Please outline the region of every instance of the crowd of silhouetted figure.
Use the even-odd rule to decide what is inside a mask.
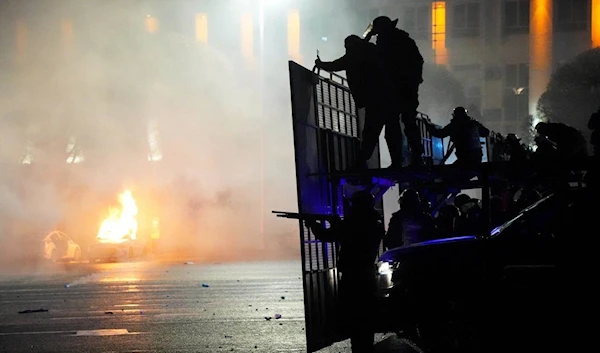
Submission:
[[[404,189],[399,199],[400,209],[392,215],[387,232],[384,238],[384,247],[388,249],[434,240],[464,236],[474,236],[481,233],[482,227],[489,224],[483,222],[483,212],[481,200],[463,193],[447,199],[434,209],[431,208],[431,203],[426,201],[415,189]],[[490,216],[489,225],[496,227],[508,221],[519,214],[522,210],[543,198],[546,194],[533,188],[522,188],[512,187],[490,197]]]
[[[583,184],[592,182],[592,178],[580,174],[580,178],[568,179],[572,175],[569,171],[566,175],[558,174],[559,178],[547,183],[535,178],[524,184],[506,182],[499,186],[492,187],[489,208],[489,223],[483,220],[484,215],[481,200],[473,198],[463,193],[443,200],[433,209],[429,201],[415,189],[409,188],[402,192],[399,199],[400,210],[393,214],[383,242],[386,249],[439,239],[480,234],[484,226],[492,226],[486,232],[508,221],[519,214],[523,210],[563,186],[569,186],[569,181]],[[589,156],[586,140],[582,132],[570,126],[560,123],[539,122],[536,126],[535,149],[523,144],[516,134],[510,133],[505,137],[499,134],[491,134],[491,160],[509,162],[516,168],[524,169],[526,164],[556,166],[563,162],[582,160]],[[436,131],[453,131],[449,133],[436,133],[441,137],[449,136],[456,145],[457,151],[472,150],[457,156],[457,162],[474,163],[482,162],[478,136],[488,136],[488,131],[478,123],[473,125],[472,138],[464,137],[465,128],[443,129]],[[598,132],[597,128],[600,118],[600,109],[590,117],[588,126],[592,132],[591,142],[595,158],[598,158]],[[472,121],[464,108],[458,107],[453,114],[453,120],[458,118],[467,122]],[[468,140],[461,143],[460,138]],[[465,159],[465,154],[471,158]],[[541,172],[547,173],[548,169]]]
[[[509,134],[505,137],[492,133],[462,107],[456,107],[451,114],[452,118],[446,126],[439,128],[431,124],[426,124],[427,131],[434,137],[449,138],[457,159],[455,163],[465,169],[481,165],[484,154],[480,138],[489,138],[488,155],[492,161],[507,161],[516,168],[512,180],[519,179],[519,166],[532,165],[549,169],[535,169],[539,176],[555,173],[559,180],[548,184],[540,179],[527,183],[507,181],[504,185],[491,187],[489,220],[484,219],[481,201],[464,194],[459,194],[435,205],[435,209],[416,189],[405,189],[399,197],[400,210],[393,214],[386,233],[379,213],[375,211],[373,195],[367,190],[358,191],[348,198],[349,206],[344,208],[344,217],[332,220],[328,229],[323,221],[305,220],[306,225],[320,241],[339,243],[338,268],[341,274],[339,290],[345,333],[351,338],[352,352],[373,352],[373,332],[370,328],[370,305],[374,292],[373,264],[377,257],[381,240],[387,249],[410,245],[424,241],[465,235],[481,235],[515,216],[522,210],[542,198],[557,186],[568,184],[569,178],[552,166],[588,156],[587,142],[581,132],[565,124],[550,122],[541,122],[536,126],[535,149],[523,144],[516,134]],[[420,165],[424,163],[422,136],[417,124],[418,92],[423,79],[423,58],[415,42],[408,33],[396,27],[398,21],[382,16],[375,19],[362,38],[352,34],[345,39],[346,55],[329,62],[316,58],[315,67],[329,72],[345,71],[350,92],[357,107],[365,112],[360,151],[350,170],[365,170],[378,142],[381,132],[385,127],[385,139],[391,158],[391,170],[404,168],[402,122],[410,154],[410,165]],[[599,111],[590,118],[589,127],[593,132],[591,142],[597,152]],[[369,41],[376,35],[375,44]]]

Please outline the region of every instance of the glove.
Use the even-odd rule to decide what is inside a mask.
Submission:
[[[319,68],[320,70],[322,67],[322,61],[318,58],[316,59],[315,60],[315,67]]]

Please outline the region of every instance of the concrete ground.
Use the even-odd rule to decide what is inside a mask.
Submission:
[[[140,262],[90,265],[86,264],[53,265],[33,271],[0,275],[0,352],[259,352],[305,352],[304,310],[300,262],[282,262],[215,264]],[[408,344],[389,335],[378,338],[377,352],[414,352]],[[348,342],[341,342],[320,352],[350,352]],[[18,313],[22,310],[49,310],[45,312]]]

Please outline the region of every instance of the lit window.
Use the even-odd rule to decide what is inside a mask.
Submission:
[[[208,23],[207,14],[203,13],[199,13],[195,15],[195,20],[196,40],[199,42],[206,44],[208,43]]]
[[[241,21],[240,31],[241,39],[241,48],[242,54],[248,65],[252,66],[254,59],[254,26],[253,21],[252,14],[248,13],[246,14],[242,14]]]
[[[441,65],[448,65],[448,58],[446,44],[446,1],[436,1],[432,3],[431,23],[432,22],[431,30],[432,32],[431,40],[432,38],[432,47],[434,51],[434,59],[436,64]]]
[[[288,36],[288,54],[293,60],[297,62],[301,62],[300,43],[300,28],[301,24],[300,19],[300,14],[298,10],[293,10],[288,13],[288,18],[287,22],[288,28],[287,32]]]
[[[69,49],[72,45],[73,39],[73,28],[72,21],[67,19],[63,19],[62,21],[61,19],[61,32],[63,43],[63,45],[65,49]]]
[[[158,19],[150,15],[146,15],[145,24],[147,33],[156,33],[158,30],[159,22],[158,24]]]

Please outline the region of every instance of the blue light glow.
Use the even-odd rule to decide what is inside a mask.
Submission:
[[[416,245],[428,245],[440,243],[445,243],[450,242],[463,240],[474,239],[477,237],[473,236],[461,236],[459,237],[458,237],[438,239],[422,242],[415,244]]]
[[[383,253],[380,258],[380,261],[385,262],[395,261],[397,255],[402,253],[409,249],[431,245],[438,244],[457,242],[468,241],[473,241],[477,239],[476,236],[459,236],[461,237],[445,238],[432,240],[418,243],[389,250]]]

